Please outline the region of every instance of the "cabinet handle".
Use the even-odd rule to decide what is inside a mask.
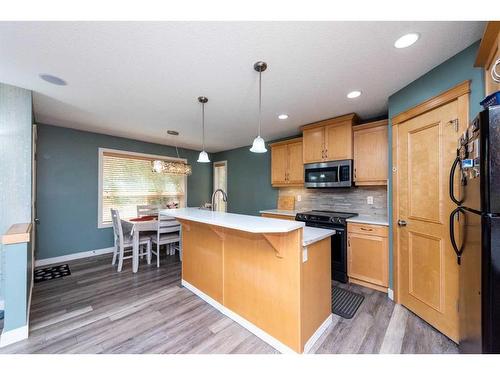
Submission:
[[[373,231],[373,229],[372,228],[368,228],[360,227],[361,230],[366,231]]]
[[[356,167],[354,170],[354,180],[356,180]]]
[[[328,158],[328,149],[325,149],[325,159]]]

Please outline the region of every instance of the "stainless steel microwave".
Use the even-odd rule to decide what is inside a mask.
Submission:
[[[304,174],[305,182],[304,186],[308,188],[322,188],[345,187],[352,187],[352,170],[353,160],[342,160],[338,161],[316,163],[304,164]]]

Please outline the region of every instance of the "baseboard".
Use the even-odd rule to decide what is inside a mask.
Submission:
[[[298,354],[293,350],[261,329],[221,304],[192,285],[183,279],[180,284],[195,294],[203,300],[237,323],[239,324],[277,350],[283,353]]]
[[[316,342],[327,329],[329,327],[333,320],[333,314],[330,314],[327,319],[326,319],[309,339],[304,346],[304,353],[309,353],[313,346]]]
[[[43,259],[35,260],[35,267],[50,265],[52,264],[65,262],[73,260],[85,258],[101,255],[114,252],[114,247],[106,248],[76,253],[62,256]]]
[[[394,291],[390,288],[388,288],[388,298],[394,301]]]
[[[28,338],[28,334],[29,330],[27,325],[8,331],[3,331],[1,335],[0,336],[0,347],[4,347],[6,346]]]

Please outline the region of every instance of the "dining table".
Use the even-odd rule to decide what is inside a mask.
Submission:
[[[123,231],[124,233],[128,233],[132,236],[133,240],[133,252],[132,263],[133,273],[136,273],[138,271],[139,261],[139,244],[140,232],[151,231],[157,231],[158,227],[158,222],[157,217],[145,220],[142,218],[131,218],[121,219]]]

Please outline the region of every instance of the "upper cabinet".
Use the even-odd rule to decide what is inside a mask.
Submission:
[[[272,186],[278,187],[287,186],[302,186],[304,183],[303,150],[302,151],[303,145],[302,138],[296,138],[294,139],[288,140],[271,144],[271,174]]]
[[[311,124],[306,125],[302,127],[303,135],[303,163],[312,163],[348,159],[353,159],[353,141],[352,128],[357,120],[356,114],[350,114]]]
[[[487,25],[477,54],[475,66],[484,68],[485,80],[485,94],[488,95],[499,90],[500,90],[500,21],[490,21]]]
[[[364,185],[386,185],[388,177],[388,120],[382,120],[353,127],[354,139],[354,183],[359,186]]]

